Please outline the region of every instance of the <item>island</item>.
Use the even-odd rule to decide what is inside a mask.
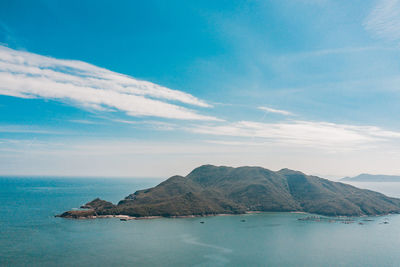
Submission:
[[[360,174],[360,175],[353,177],[346,177],[341,179],[341,181],[348,182],[400,182],[400,176],[392,175],[380,175],[364,174]]]
[[[137,191],[122,200],[116,205],[98,198],[82,206],[83,210],[71,210],[57,216],[76,219],[106,217],[137,218],[168,217],[203,216],[226,214],[241,214],[253,212],[303,212],[328,216],[354,216],[381,215],[400,212],[400,199],[389,197],[377,192],[362,189],[346,184],[308,175],[301,172],[288,169],[283,169],[275,172],[261,167],[240,167],[236,168],[223,166],[204,165],[195,169],[186,176],[173,176],[153,188]]]

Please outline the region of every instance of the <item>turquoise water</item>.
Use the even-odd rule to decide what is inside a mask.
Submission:
[[[236,216],[222,216],[202,218],[137,220],[122,222],[117,219],[75,220],[55,218],[54,215],[98,197],[116,202],[136,190],[155,185],[161,181],[154,179],[46,179],[0,178],[0,266],[199,266],[400,266],[400,216],[375,217],[364,225],[321,222],[301,221],[296,220],[306,215],[286,213],[271,213]],[[381,191],[393,196],[400,196],[400,183],[375,185]],[[374,184],[364,183],[356,185],[372,189]],[[390,224],[381,224],[387,219]]]

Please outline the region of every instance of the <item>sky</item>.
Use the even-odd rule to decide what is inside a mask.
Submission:
[[[336,178],[364,173],[400,175],[400,0],[362,0],[347,1],[325,0],[235,1],[89,1],[42,1],[1,0],[0,5],[0,175],[96,176],[109,177],[168,177],[175,174],[185,175],[195,167],[205,164],[236,166],[260,166],[273,170],[288,168],[328,178]]]

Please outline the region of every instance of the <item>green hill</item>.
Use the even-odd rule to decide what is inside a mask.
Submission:
[[[98,199],[88,203],[84,207],[88,210],[69,211],[60,215],[61,217],[78,218],[99,215],[127,215],[135,217],[158,216],[170,217],[175,216],[226,214],[238,214],[253,211],[300,211],[331,216],[346,216],[379,215],[400,212],[400,199],[391,198],[373,191],[360,189],[350,185],[331,181],[314,176],[309,176],[297,171],[285,169],[276,172],[258,167],[220,167],[209,165],[205,165],[195,169],[186,177],[174,176],[154,187],[144,190],[140,190],[120,201],[117,205]]]

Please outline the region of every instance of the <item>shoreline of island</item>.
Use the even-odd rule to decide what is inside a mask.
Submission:
[[[123,214],[115,215],[100,215],[78,216],[69,216],[55,215],[55,217],[65,218],[66,219],[81,220],[100,219],[113,218],[117,218],[123,220],[137,220],[158,219],[164,218],[171,219],[193,218],[205,217],[224,216],[229,216],[242,215],[251,214],[266,213],[268,212],[258,211],[247,211],[249,212],[242,213],[232,214],[234,213],[229,214],[229,213],[214,214],[194,215],[188,215],[160,216],[142,216],[138,217],[127,215],[121,215]]]
[[[137,220],[142,220],[161,219],[163,218],[170,219],[200,218],[208,217],[227,216],[250,215],[254,214],[275,213],[283,213],[298,214],[318,217],[333,220],[338,220],[349,219],[354,220],[357,218],[380,217],[388,216],[393,215],[400,215],[399,213],[391,213],[375,215],[348,216],[330,216],[310,213],[302,211],[247,211],[243,213],[231,213],[211,214],[197,215],[193,215],[155,216],[142,216],[138,217],[127,215],[120,214],[118,215],[93,215],[89,216],[69,217],[59,215],[55,215],[55,217],[66,218],[64,219],[81,220],[103,219],[116,218],[122,221]]]

